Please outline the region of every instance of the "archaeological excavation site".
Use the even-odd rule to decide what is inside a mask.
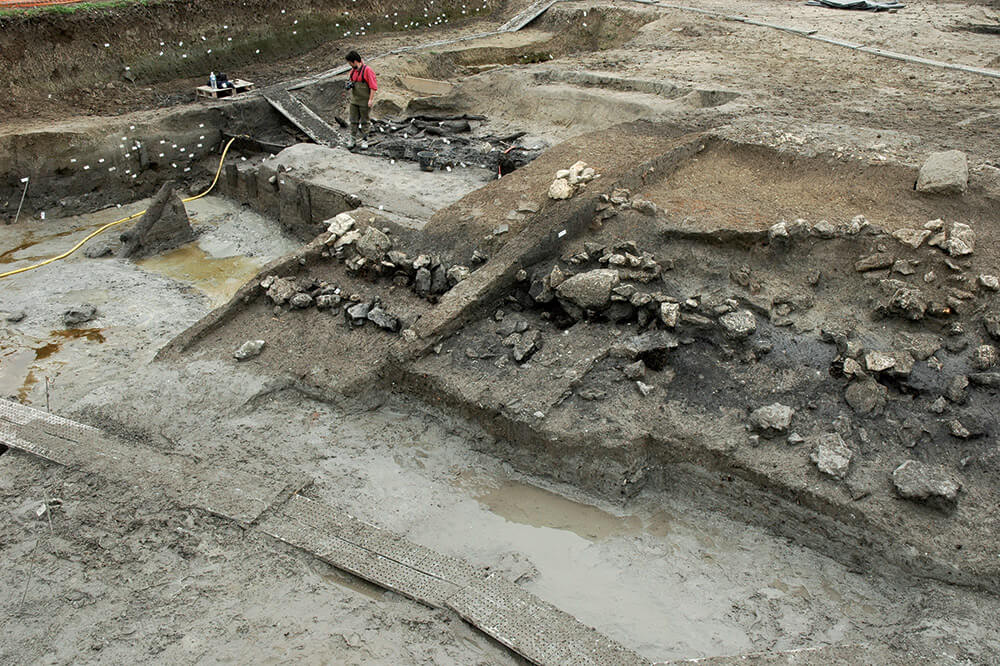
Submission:
[[[396,4],[373,0],[123,0],[0,2],[0,664],[640,665],[1000,665],[1000,1],[751,0],[421,0]]]

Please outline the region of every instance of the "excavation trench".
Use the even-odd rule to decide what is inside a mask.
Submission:
[[[177,455],[265,475],[277,470],[314,481],[305,493],[423,545],[498,572],[651,660],[906,640],[916,589],[959,618],[995,603],[996,542],[975,536],[997,519],[963,494],[949,512],[898,499],[889,481],[893,468],[910,456],[960,469],[966,494],[982,497],[995,470],[995,388],[982,378],[941,419],[925,416],[956,374],[969,373],[972,350],[990,341],[982,326],[996,298],[974,279],[997,256],[996,240],[981,234],[976,256],[958,261],[931,247],[905,248],[887,233],[941,219],[977,226],[990,216],[996,201],[975,185],[962,200],[922,197],[913,191],[916,170],[741,144],[686,130],[714,123],[742,100],[739,92],[551,65],[574,41],[557,28],[585,17],[553,13],[530,35],[386,62],[407,92],[385,101],[386,116],[368,154],[310,144],[261,98],[182,109],[171,114],[3,137],[2,215],[12,218],[28,176],[26,203],[19,225],[0,227],[0,273],[64,250],[90,229],[138,209],[166,177],[178,177],[192,191],[204,190],[227,137],[249,135],[225,164],[214,195],[189,205],[198,240],[140,263],[78,255],[4,282],[0,396],[72,415]],[[847,359],[865,359],[852,347],[911,355],[912,373],[870,371],[884,403],[870,414],[846,406]],[[612,306],[589,311],[556,296],[557,280],[611,267],[621,276]],[[607,11],[593,16],[585,51],[621,44],[653,14]],[[402,258],[339,249],[325,228],[341,212],[377,242],[383,233]],[[828,479],[811,463],[814,437],[835,432],[856,455],[847,479]],[[906,279],[949,308],[919,320],[902,318],[881,292]],[[567,202],[551,202],[545,194],[555,171],[582,159],[602,173]],[[748,427],[748,413],[776,401],[795,405],[793,425],[774,439]],[[343,89],[327,81],[295,93],[328,120],[343,107]],[[266,294],[276,278],[292,278],[311,303],[296,309]],[[737,311],[755,321],[753,338],[733,339],[717,322]],[[323,580],[385,603],[394,599],[349,577],[326,575]],[[61,314],[84,301],[98,309],[96,320],[67,329]],[[396,321],[384,329],[347,311],[356,304],[385,309]],[[432,132],[434,120],[462,116],[475,116],[459,136]],[[231,356],[242,343],[265,339],[261,356],[239,364]],[[421,171],[415,158],[421,147],[443,155],[433,172]],[[502,172],[504,145],[524,148],[525,160]],[[893,254],[876,272],[854,268],[857,261],[876,254]],[[685,123],[617,123],[685,113]],[[418,286],[419,265],[432,266],[436,287]],[[643,334],[654,334],[662,346],[629,352]],[[951,417],[973,429],[956,446]],[[991,637],[975,638],[973,652],[989,654]],[[316,296],[337,296],[325,312],[311,305]]]
[[[193,455],[227,468],[251,457],[251,468],[303,475],[314,480],[307,494],[431,548],[494,570],[652,660],[746,652],[757,648],[790,649],[826,643],[868,641],[903,621],[898,581],[851,572],[846,566],[749,524],[728,519],[693,476],[673,475],[672,483],[638,492],[626,507],[536,475],[524,476],[508,465],[500,452],[506,444],[445,408],[414,400],[411,395],[379,393],[353,400],[318,401],[289,386],[289,379],[250,372],[232,363],[205,358],[180,365],[147,362],[161,345],[210,308],[225,285],[201,271],[164,270],[169,254],[137,267],[110,258],[70,260],[53,265],[49,275],[11,284],[12,302],[26,306],[47,292],[47,305],[32,308],[19,329],[41,341],[62,340],[62,345],[34,362],[34,373],[51,378],[52,409],[76,411],[112,432],[126,431],[174,456]],[[205,231],[189,250],[259,262],[269,255],[249,255],[293,246],[272,222],[211,197],[191,208]],[[61,298],[69,302],[81,295],[99,304],[101,316],[92,328],[72,329],[72,341],[49,330],[59,316]],[[387,604],[393,597],[349,576],[321,571],[321,581]],[[23,402],[44,406],[44,387],[34,384],[21,387]],[[53,250],[72,239],[61,237],[45,241]],[[72,220],[77,227],[99,222],[91,216]],[[52,293],[52,282],[73,285],[66,292]],[[164,481],[149,477],[143,481],[152,488]]]

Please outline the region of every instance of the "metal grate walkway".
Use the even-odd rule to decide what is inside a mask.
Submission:
[[[472,625],[530,661],[541,666],[630,666],[650,663],[637,654],[500,576],[483,572],[459,558],[441,554],[358,520],[345,512],[297,494],[295,488],[279,479],[226,471],[122,443],[88,426],[16,403],[0,400],[0,443],[47,460],[113,478],[148,478],[176,497],[181,504],[196,507],[227,518],[306,551],[333,566],[432,607],[451,609]]]

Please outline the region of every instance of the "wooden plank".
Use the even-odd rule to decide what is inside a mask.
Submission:
[[[283,115],[293,124],[318,144],[326,146],[336,146],[339,142],[338,132],[287,90],[279,87],[264,90],[263,94],[265,98],[277,111]]]

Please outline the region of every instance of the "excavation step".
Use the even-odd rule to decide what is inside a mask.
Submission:
[[[318,144],[326,146],[334,146],[338,144],[338,135],[335,129],[284,88],[276,87],[264,91],[263,96],[273,107],[293,124]]]

